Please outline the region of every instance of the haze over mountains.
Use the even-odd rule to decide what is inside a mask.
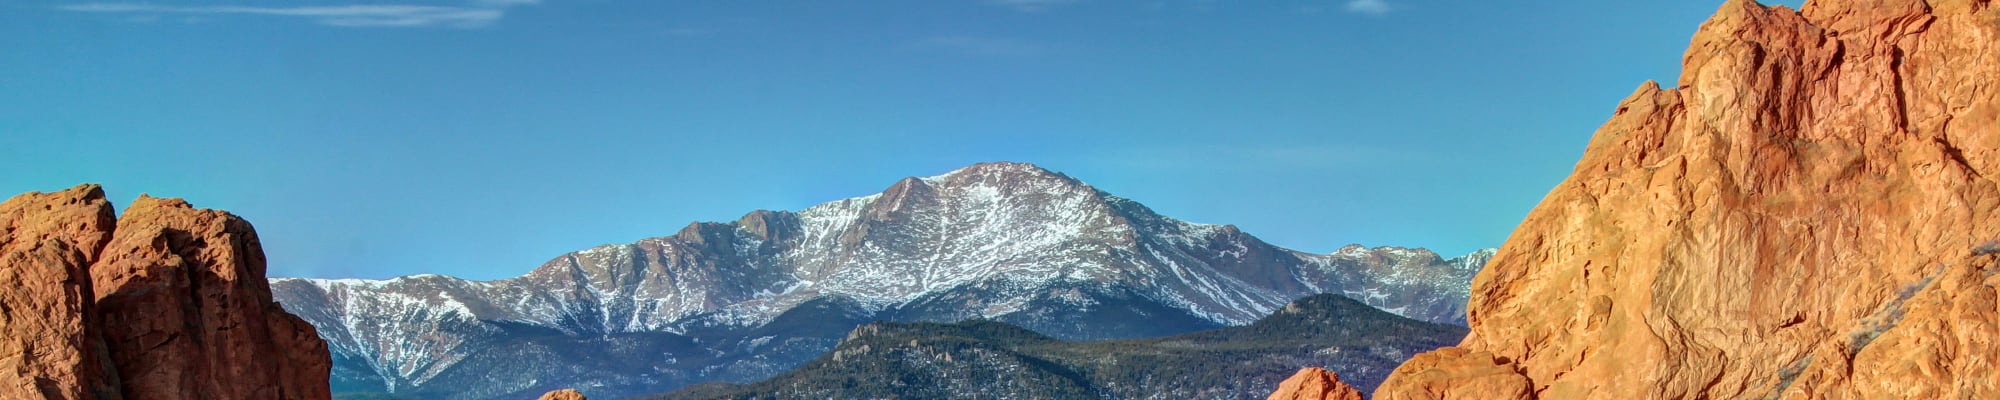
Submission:
[[[1348,247],[1331,254],[1306,254],[1269,245],[1231,226],[1180,222],[1061,174],[1021,163],[987,163],[936,176],[901,180],[879,194],[830,202],[795,212],[758,210],[730,223],[693,223],[673,235],[565,254],[518,278],[473,282],[434,274],[383,280],[274,279],[273,291],[286,308],[317,325],[335,353],[335,391],[389,392],[435,398],[468,399],[527,396],[554,388],[576,387],[610,395],[648,393],[711,380],[752,381],[790,369],[832,348],[853,326],[874,320],[951,322],[979,317],[1014,324],[1057,338],[1076,340],[1160,336],[1249,323],[1298,298],[1319,293],[1338,293],[1403,316],[1462,325],[1465,289],[1491,250],[1446,260],[1422,249]]]

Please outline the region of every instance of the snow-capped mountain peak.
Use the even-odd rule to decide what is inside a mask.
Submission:
[[[1001,319],[1061,337],[1089,338],[1168,334],[1218,326],[1246,324],[1299,297],[1324,292],[1341,293],[1386,310],[1421,319],[1462,324],[1467,282],[1474,271],[1422,249],[1348,247],[1327,255],[1306,254],[1270,245],[1232,226],[1190,223],[1163,216],[1132,200],[1116,197],[1068,176],[1025,163],[982,163],[931,177],[901,179],[877,194],[827,202],[798,211],[754,211],[732,222],[693,222],[672,235],[601,246],[561,255],[521,277],[482,283],[432,275],[384,280],[274,280],[280,302],[320,328],[338,356],[361,383],[376,378],[386,390],[424,386],[464,366],[462,354],[488,346],[532,346],[540,340],[656,335],[697,337],[765,329],[810,303],[840,315],[899,320]],[[749,348],[709,349],[718,354],[759,354],[766,342]],[[523,332],[554,332],[548,339],[522,339]]]

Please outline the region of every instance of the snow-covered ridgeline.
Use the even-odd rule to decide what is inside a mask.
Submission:
[[[991,296],[965,315],[994,318],[1022,311],[1038,294],[1085,307],[1097,301],[1071,288],[1115,288],[1222,325],[1246,324],[1299,297],[1322,292],[1342,293],[1405,316],[1436,321],[1462,316],[1466,284],[1490,250],[1446,262],[1425,249],[1347,247],[1331,254],[1307,254],[1271,246],[1228,226],[1192,223],[1161,216],[1137,202],[1113,196],[1074,179],[1029,165],[1000,163],[974,166],[942,175],[902,181],[882,193],[825,203],[796,212],[759,212],[735,223],[691,225],[677,235],[598,247],[559,256],[529,274],[499,281],[470,281],[430,274],[384,280],[328,279],[274,280],[274,287],[312,286],[314,290],[280,290],[280,301],[318,327],[337,353],[369,361],[369,368],[392,380],[417,385],[460,362],[465,349],[487,336],[504,334],[497,323],[543,328],[572,335],[648,332],[681,333],[691,325],[759,326],[806,301],[829,296],[847,299],[872,314],[971,287],[992,288]]]

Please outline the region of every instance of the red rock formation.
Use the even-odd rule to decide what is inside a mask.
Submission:
[[[2000,69],[2000,13],[1985,0],[1813,0],[1800,11],[1731,0],[1694,36],[1678,89],[1642,85],[1598,132],[1572,176],[1543,199],[1474,282],[1468,314],[1472,332],[1458,348],[1427,354],[1401,366],[1376,392],[1377,399],[1896,398],[2000,398],[2000,323],[1993,239],[2000,237]]]
[[[116,234],[91,272],[106,341],[129,398],[328,399],[329,355],[311,327],[273,303],[265,274],[264,255],[251,224],[222,211],[197,210],[179,199],[159,199],[141,195],[119,219]]]
[[[94,315],[88,268],[98,251],[110,239],[113,223],[113,208],[96,185],[84,185],[54,193],[34,192],[18,195],[0,204],[0,399],[92,399],[117,398],[115,375],[106,374],[103,345],[89,316]]]
[[[1419,354],[1401,366],[1381,387],[1404,382],[1421,382],[1422,386],[1410,390],[1392,391],[1378,389],[1375,395],[1376,400],[1427,399],[1520,399],[1533,398],[1531,382],[1517,372],[1517,366],[1494,357],[1488,352],[1474,352],[1461,348],[1447,348]]]
[[[1268,400],[1363,400],[1361,393],[1356,389],[1339,380],[1338,374],[1319,368],[1305,368],[1281,383],[1276,391],[1268,397]]]
[[[0,205],[0,321],[0,399],[328,399],[329,352],[310,325],[281,310],[268,292],[261,249],[249,223],[221,211],[192,209],[186,202],[140,197],[113,226],[112,209],[97,187],[88,185],[53,194],[29,193]]]
[[[548,392],[541,396],[538,400],[586,400],[586,398],[579,392],[573,389],[562,389],[554,391]]]

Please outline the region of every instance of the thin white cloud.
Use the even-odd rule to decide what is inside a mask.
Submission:
[[[1010,8],[1020,11],[1029,12],[1040,12],[1054,7],[1066,5],[1078,2],[1079,0],[987,0],[987,3]]]
[[[1345,7],[1347,11],[1355,13],[1371,15],[1383,15],[1392,11],[1392,7],[1384,0],[1351,0],[1346,3]]]
[[[218,15],[253,15],[302,18],[324,25],[346,27],[432,27],[473,28],[487,26],[504,17],[506,7],[539,3],[540,0],[477,0],[472,7],[394,4],[276,7],[254,6],[208,6],[184,7],[131,3],[96,3],[59,6],[59,10],[76,12],[154,15],[169,14]]]

